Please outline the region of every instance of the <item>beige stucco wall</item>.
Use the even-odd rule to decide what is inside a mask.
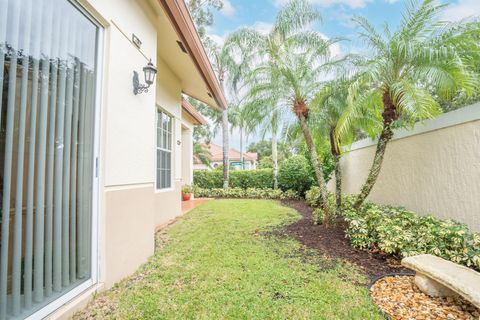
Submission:
[[[161,227],[181,214],[181,181],[178,180],[173,182],[173,188],[167,191],[156,191],[154,197],[154,223],[155,227]]]
[[[380,174],[369,199],[377,203],[403,206],[421,214],[430,213],[442,218],[452,218],[467,224],[473,231],[480,231],[480,104],[455,111],[418,125],[411,131],[398,131],[393,141],[388,145]],[[344,154],[341,163],[343,171],[343,193],[357,193],[364,182],[372,162],[376,146],[371,141],[361,141],[353,146],[351,151]],[[334,180],[328,186],[333,190]]]
[[[106,191],[105,197],[106,217],[105,236],[107,240],[105,244],[105,251],[103,255],[105,262],[105,271],[104,280],[106,287],[111,287],[114,283],[128,275],[132,274],[154,251],[154,233],[155,227],[153,219],[154,205],[152,194],[153,185],[142,185],[126,188],[122,187],[110,188]]]
[[[109,66],[108,85],[107,89],[109,93],[105,113],[105,169],[105,186],[113,186],[153,182],[154,154],[155,132],[155,97],[154,93],[134,95],[132,81],[133,70],[140,71],[147,62],[134,46],[130,44],[121,32],[115,26],[111,28]],[[150,40],[155,41],[156,37],[154,35]]]
[[[154,212],[154,220],[155,226],[161,226],[181,214],[181,161],[182,157],[181,152],[181,145],[177,144],[177,140],[181,140],[181,82],[163,61],[160,58],[157,66],[158,72],[156,91],[156,107],[162,109],[172,116],[173,120],[172,153],[172,188],[164,190],[158,190],[154,191],[154,201],[155,205]],[[155,168],[153,163],[151,168]],[[152,145],[154,149],[156,145]]]
[[[182,135],[181,139],[182,153],[182,166],[181,170],[182,174],[182,185],[192,185],[193,181],[193,133],[195,120],[188,114],[182,109]]]
[[[133,95],[132,75],[135,70],[140,72],[150,58],[156,63],[157,47],[157,31],[144,3],[126,0],[91,0],[90,4],[97,13],[93,16],[104,22],[103,79],[100,104],[101,110],[100,176],[99,201],[100,199],[98,234],[99,240],[99,257],[98,282],[104,284],[106,289],[118,281],[132,273],[154,253],[154,200],[153,196],[154,168],[155,108],[155,91],[139,95]],[[130,38],[134,32],[142,41],[141,51],[133,45]]]
[[[193,181],[193,149],[192,132],[189,128],[182,127],[182,184],[187,185],[191,185]]]

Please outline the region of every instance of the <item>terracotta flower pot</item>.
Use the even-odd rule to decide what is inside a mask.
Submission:
[[[183,201],[187,201],[190,200],[191,194],[184,194],[182,195]]]

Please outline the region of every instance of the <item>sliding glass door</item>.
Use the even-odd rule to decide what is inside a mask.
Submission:
[[[20,319],[30,315],[87,280],[91,278],[92,201],[94,158],[96,59],[98,28],[76,7],[67,0],[0,0],[0,127],[0,206],[1,210],[0,233],[0,320]]]

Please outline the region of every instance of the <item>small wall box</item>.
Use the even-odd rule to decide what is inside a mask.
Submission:
[[[139,50],[142,44],[141,40],[134,34],[132,34],[132,41],[135,46],[136,46]]]

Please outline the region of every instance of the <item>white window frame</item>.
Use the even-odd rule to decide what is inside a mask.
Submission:
[[[174,164],[175,158],[174,151],[175,121],[175,117],[170,113],[163,108],[157,104],[155,112],[155,156],[155,166],[154,170],[155,174],[155,192],[158,193],[173,191],[174,189],[173,183],[174,171]],[[170,187],[164,188],[158,188],[157,174],[158,170],[157,153],[158,150],[166,152],[170,152]],[[157,130],[158,132],[158,113],[164,114],[170,117],[171,121],[171,131],[170,144],[171,148],[170,150],[162,148],[160,148],[159,144]]]
[[[101,175],[100,168],[101,150],[100,146],[102,93],[103,76],[105,45],[105,26],[100,23],[78,0],[68,0],[72,5],[92,23],[98,28],[97,37],[97,47],[95,60],[96,64],[95,103],[95,111],[94,128],[93,167],[92,174],[93,178],[92,182],[91,243],[91,267],[90,278],[77,286],[25,318],[25,320],[34,320],[46,318],[57,311],[63,306],[71,302],[86,291],[98,285],[100,269],[99,258],[100,251],[99,248],[99,223],[101,200],[99,195],[100,189],[100,179]]]

